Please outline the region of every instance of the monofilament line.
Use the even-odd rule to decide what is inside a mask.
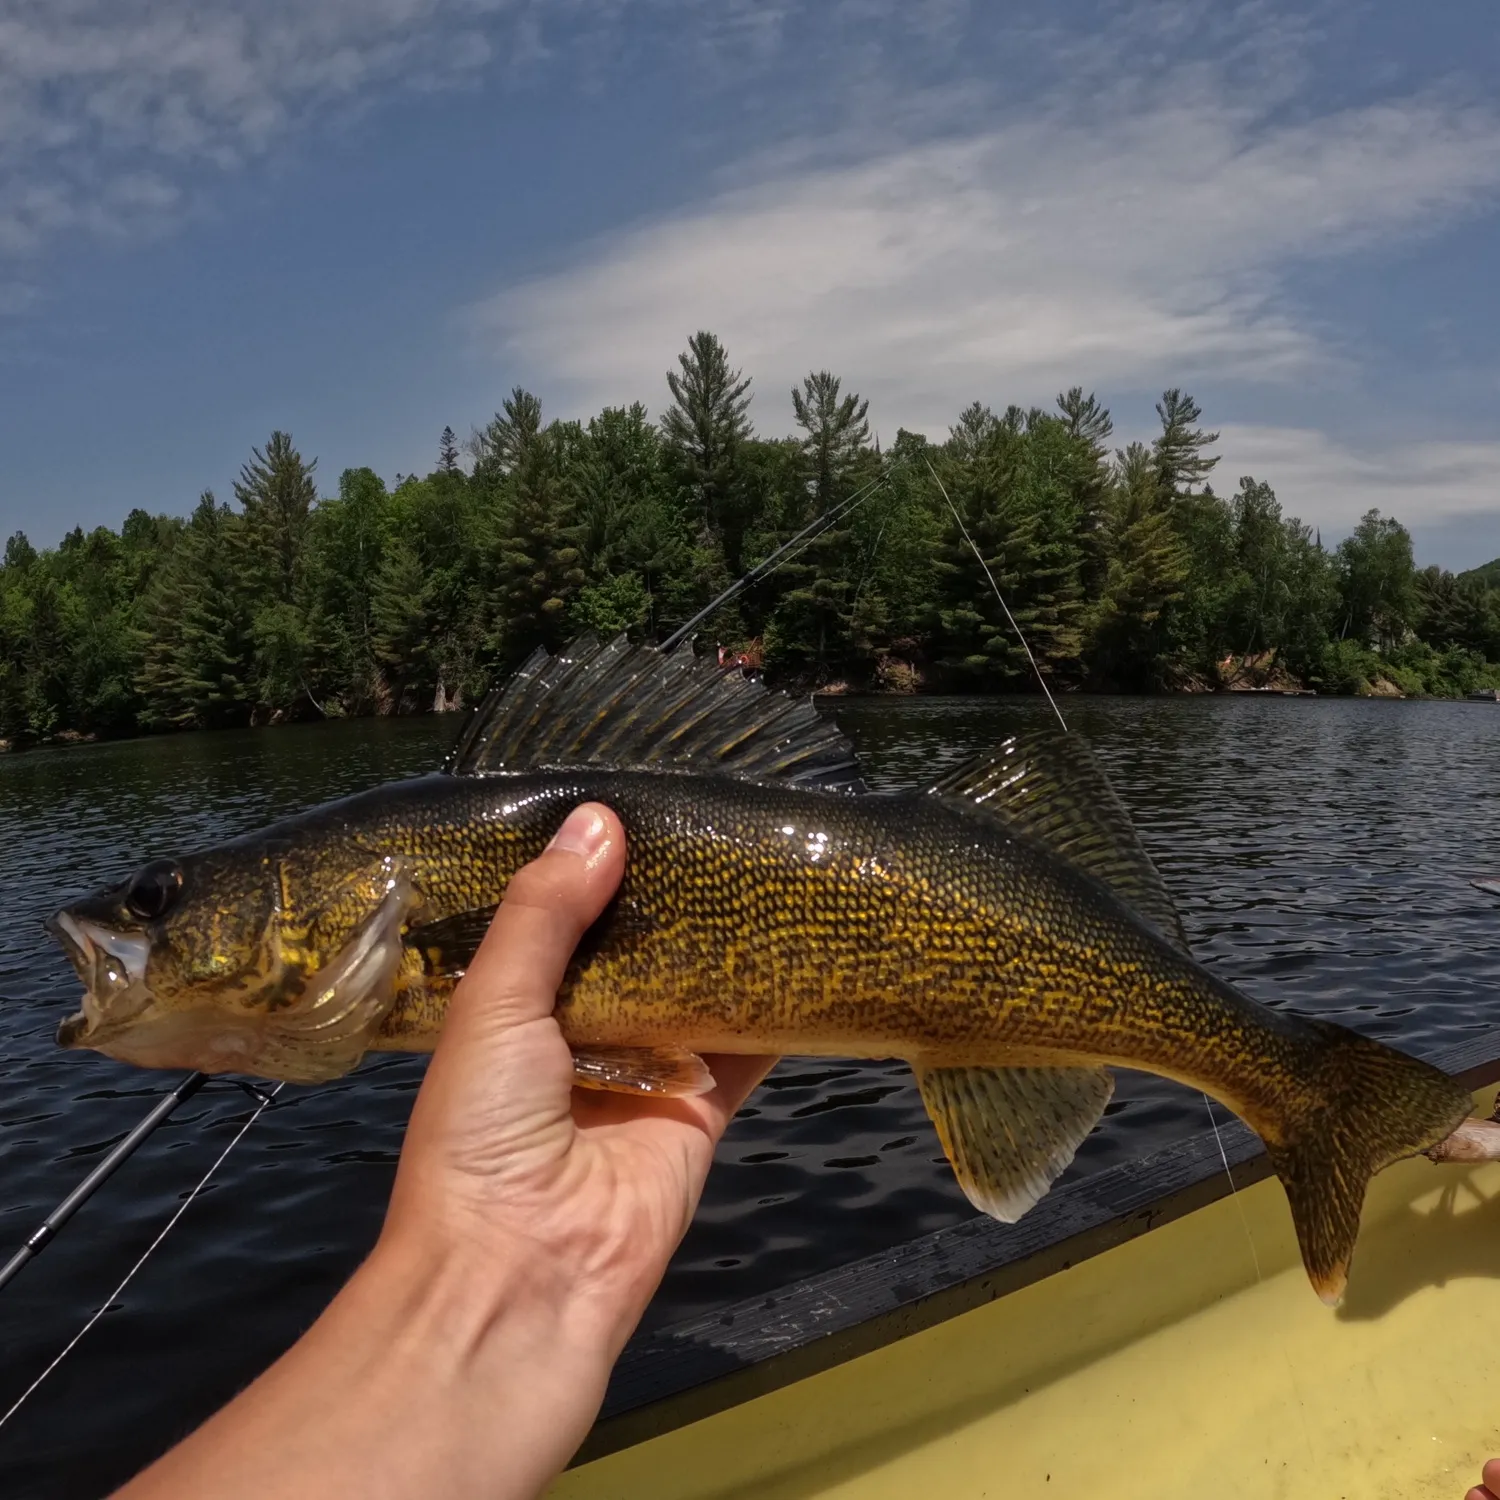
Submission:
[[[1023,648],[1039,683],[1063,730],[1067,733],[1067,725],[1025,636],[1011,613],[1002,593],[985,559],[970,535],[958,510],[949,496],[930,460],[924,456],[924,462],[951,512],[965,541],[974,553],[990,584],[1012,629]]]
[[[249,1117],[120,1282],[78,1332],[4,1414],[0,1419],[0,1428],[4,1427],[26,1402],[118,1300],[151,1256],[156,1251],[235,1148],[285,1085],[278,1082],[258,1103]]]
[[[1257,1285],[1264,1285],[1264,1280],[1254,1236],[1237,1188],[1211,1098],[1203,1091],[1203,1097],[1232,1197],[1249,1247]],[[1294,1368],[1284,1340],[1278,1335],[1277,1342],[1287,1367],[1289,1382],[1297,1402],[1299,1419],[1310,1461],[1315,1463],[1315,1455],[1306,1418],[1305,1403],[1301,1395]]]

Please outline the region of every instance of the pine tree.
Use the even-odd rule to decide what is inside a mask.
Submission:
[[[471,438],[470,447],[475,459],[474,478],[482,484],[491,485],[512,473],[524,460],[528,450],[537,440],[542,430],[540,399],[520,386],[516,386],[487,426]]]
[[[826,370],[806,375],[801,390],[792,389],[795,422],[806,434],[801,443],[808,468],[808,482],[815,514],[820,514],[844,497],[845,480],[869,442],[868,403],[853,393],[840,399],[840,379]]]
[[[428,704],[437,679],[431,652],[432,622],[430,607],[431,584],[414,549],[404,539],[396,538],[385,551],[372,582],[370,605],[370,641],[373,654],[386,675],[392,707],[398,711]]]
[[[1077,537],[1082,553],[1080,579],[1089,598],[1099,598],[1107,571],[1105,528],[1114,479],[1109,444],[1113,431],[1112,416],[1092,392],[1086,396],[1077,385],[1058,395],[1056,404],[1070,441],[1071,460],[1065,482],[1070,489],[1076,514]]]
[[[1196,402],[1178,388],[1169,388],[1155,408],[1163,429],[1151,447],[1159,491],[1165,500],[1177,500],[1195,494],[1195,486],[1205,484],[1209,475],[1218,462],[1218,458],[1205,456],[1204,450],[1218,440],[1219,434],[1206,432],[1194,425],[1203,415]]]
[[[851,571],[852,518],[845,516],[826,525],[783,572],[784,593],[773,620],[770,659],[809,665],[820,678],[848,656],[851,621],[850,606],[855,586]],[[837,508],[855,488],[855,479],[868,442],[867,403],[854,394],[841,397],[839,378],[823,370],[805,376],[801,390],[792,391],[794,416],[804,435],[800,442],[806,505],[796,516],[796,528]]]
[[[676,463],[700,529],[721,539],[730,569],[739,572],[745,521],[738,451],[751,434],[748,416],[751,380],[730,368],[727,353],[715,334],[701,330],[690,338],[687,350],[679,356],[679,370],[666,374],[673,401],[661,420],[668,449]]]
[[[169,562],[161,571],[147,610],[152,634],[137,685],[145,702],[141,717],[149,727],[221,727],[249,722],[253,705],[253,623],[246,593],[247,540],[242,533],[245,522],[204,491]]]
[[[1090,614],[1086,634],[1085,658],[1094,680],[1143,690],[1161,678],[1166,641],[1158,623],[1165,608],[1179,596],[1188,568],[1187,552],[1162,501],[1153,455],[1141,443],[1133,443],[1120,452],[1103,528],[1106,574],[1102,590]]]
[[[313,475],[317,460],[305,464],[287,432],[273,431],[263,451],[255,448],[233,487],[246,521],[245,535],[254,556],[264,573],[266,584],[275,599],[287,603],[294,601],[311,510],[318,500]]]
[[[1167,509],[1187,557],[1187,569],[1179,594],[1164,613],[1165,654],[1187,671],[1211,679],[1220,661],[1235,645],[1228,632],[1228,605],[1234,561],[1233,524],[1229,507],[1214,494],[1206,479],[1219,460],[1205,452],[1219,437],[1196,426],[1202,412],[1193,399],[1176,388],[1167,389],[1156,409],[1163,428],[1151,448],[1159,504]]]
[[[454,474],[459,472],[459,452],[456,437],[451,426],[445,424],[440,437],[438,466],[441,473]]]
[[[306,631],[313,648],[305,667],[309,688],[323,707],[335,706],[347,712],[367,711],[377,703],[380,666],[374,652],[371,604],[374,582],[383,560],[390,524],[390,499],[381,478],[368,468],[347,469],[340,475],[338,497],[318,506],[309,535],[304,590],[307,601]]]
[[[938,480],[948,497],[934,500],[943,524],[937,554],[936,636],[943,662],[951,675],[981,687],[1029,685],[1031,673],[1026,651],[1007,617],[997,589],[1043,671],[1076,658],[1077,559],[1059,556],[1051,535],[1045,487],[1038,484],[1027,414],[1011,407],[1001,419],[976,404],[963,413],[938,466]]]
[[[549,430],[525,445],[507,483],[491,548],[490,630],[489,649],[499,662],[514,665],[539,644],[553,650],[567,642],[569,602],[586,580],[573,539],[574,509],[561,468],[557,437]]]

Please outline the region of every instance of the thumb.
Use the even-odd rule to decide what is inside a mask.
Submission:
[[[558,990],[578,941],[616,892],[625,866],[625,833],[615,813],[598,803],[584,803],[571,812],[541,856],[515,873],[486,935],[450,1005],[441,1046],[471,1044],[552,1012]]]
[[[412,1112],[396,1187],[423,1176],[441,1162],[477,1179],[516,1173],[562,1159],[571,1140],[572,1057],[551,1012],[576,942],[613,896],[624,868],[626,840],[617,816],[599,804],[583,804],[571,813],[542,855],[513,875],[485,939],[450,1001],[442,1032]]]

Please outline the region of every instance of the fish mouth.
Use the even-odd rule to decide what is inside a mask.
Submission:
[[[44,924],[51,935],[57,940],[85,988],[82,1009],[61,1021],[55,1038],[62,1047],[91,1046],[97,1042],[100,1032],[132,1021],[153,1001],[144,981],[151,943],[145,932],[119,932],[65,910],[55,914]]]

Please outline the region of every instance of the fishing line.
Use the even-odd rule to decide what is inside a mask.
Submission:
[[[147,1261],[159,1247],[235,1148],[284,1086],[280,1081],[260,1098],[249,1117],[116,1287],[82,1327],[24,1392],[0,1418],[0,1428],[4,1427],[26,1402],[118,1300]]]
[[[1068,732],[1066,722],[1052,694],[1023,632],[1014,618],[992,573],[930,460],[924,454],[924,461],[966,542],[979,562],[1011,627],[1022,646],[1040,685],[1064,732]],[[1249,1247],[1257,1286],[1265,1284],[1254,1237],[1237,1188],[1210,1096],[1204,1091],[1203,1097],[1232,1197]],[[1298,1415],[1310,1461],[1316,1461],[1306,1418],[1305,1404],[1285,1342],[1278,1336],[1277,1341],[1287,1367],[1290,1385],[1297,1403]]]
[[[965,541],[974,553],[990,584],[1012,629],[1022,646],[1040,685],[1064,732],[1068,732],[1068,727],[1024,634],[1012,615],[1001,591],[985,559],[970,535],[958,510],[949,496],[930,460],[923,455],[927,468],[949,508]]]
[[[872,493],[887,482],[887,476],[883,473],[843,501],[830,507],[726,589],[657,647],[663,653],[671,651],[700,624],[747,586],[792,559],[837,520],[850,513]]]
[[[1203,1091],[1203,1097],[1230,1189],[1231,1196],[1239,1216],[1250,1250],[1257,1286],[1265,1284],[1255,1241],[1234,1178],[1210,1096]],[[1288,1352],[1285,1340],[1277,1333],[1276,1340],[1287,1369],[1289,1383],[1297,1402],[1298,1416],[1310,1462],[1317,1462],[1306,1415],[1306,1403],[1297,1380],[1295,1368]]]

